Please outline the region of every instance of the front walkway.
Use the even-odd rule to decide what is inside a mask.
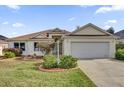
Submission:
[[[124,88],[124,62],[118,61],[119,60],[109,59],[91,59],[87,60],[79,60],[78,63],[79,66],[83,71],[97,86],[104,87],[121,87],[123,86]]]

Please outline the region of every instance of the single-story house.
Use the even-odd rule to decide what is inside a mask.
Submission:
[[[57,28],[44,31],[42,31],[35,33],[30,34],[17,37],[13,38],[11,38],[8,40],[10,49],[11,48],[21,48],[23,51],[23,55],[33,55],[34,53],[37,55],[43,55],[43,52],[41,48],[37,47],[37,44],[38,42],[43,43],[51,43],[57,41],[55,40],[59,40],[61,42],[60,47],[60,54],[67,55],[72,55],[73,57],[80,58],[114,58],[115,53],[115,49],[116,37],[102,29],[95,25],[91,23],[90,23],[76,29],[75,31],[71,32]],[[51,53],[56,53],[56,47],[52,48],[51,49]]]
[[[118,43],[123,43],[124,45],[124,30],[122,30],[117,32],[113,35],[120,37],[116,40],[118,45]]]

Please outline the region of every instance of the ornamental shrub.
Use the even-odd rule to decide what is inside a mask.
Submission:
[[[120,49],[124,49],[124,44],[120,42],[121,43],[116,44],[116,50]]]
[[[11,52],[5,52],[4,55],[4,57],[8,58],[12,58],[15,57],[15,53]]]
[[[123,60],[124,60],[124,49],[118,49],[115,54],[116,59]]]
[[[73,56],[68,55],[70,56],[65,55],[60,58],[60,62],[58,66],[61,68],[70,69],[68,68],[73,68],[77,66],[77,59],[72,57]]]
[[[45,55],[43,58],[44,62],[43,63],[43,67],[48,69],[51,68],[57,68],[57,64],[56,57],[53,55]]]
[[[3,49],[3,52],[11,52],[15,53],[16,56],[20,56],[22,53],[22,49],[16,48],[7,48]]]

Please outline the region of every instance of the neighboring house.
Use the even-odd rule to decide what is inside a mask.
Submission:
[[[0,36],[0,56],[4,55],[3,54],[2,50],[5,48],[8,48],[8,42],[6,42],[6,40],[7,38],[1,35]]]
[[[57,39],[61,40],[60,51],[61,51],[60,53],[64,55],[72,55],[73,57],[80,58],[114,58],[115,52],[115,43],[116,37],[108,33],[104,30],[98,27],[93,24],[90,23],[86,25],[77,29],[73,32],[69,32],[65,30],[58,29],[58,28],[50,30],[43,31],[26,35],[13,38],[12,38],[8,40],[10,49],[11,48],[22,48],[23,50],[23,55],[33,55],[34,53],[37,55],[43,55],[42,50],[40,49],[36,46],[38,42],[47,42],[45,43],[51,42],[55,42],[56,38]],[[53,54],[55,49],[55,48],[50,50],[52,51]]]
[[[4,36],[0,35],[0,40],[7,40],[8,38]]]
[[[117,42],[118,43],[124,43],[124,30],[122,30],[117,32],[113,35],[120,37],[116,40]]]

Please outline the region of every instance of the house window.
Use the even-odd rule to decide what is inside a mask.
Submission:
[[[40,51],[42,49],[38,47],[38,42],[34,42],[34,51]]]
[[[19,48],[19,43],[14,43],[14,48]]]
[[[23,50],[21,51],[25,51],[25,43],[16,43],[18,42],[14,43],[14,48],[19,48]]]
[[[20,50],[21,48],[24,52],[25,50],[25,43],[20,43]]]

